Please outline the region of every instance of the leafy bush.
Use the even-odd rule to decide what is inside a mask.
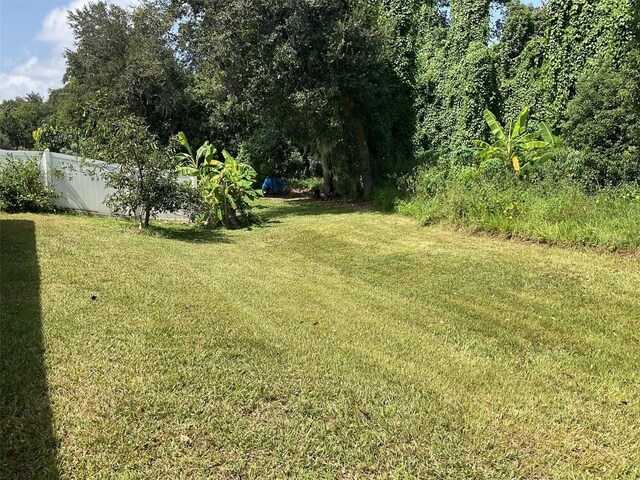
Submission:
[[[287,179],[288,184],[292,190],[309,191],[316,189],[321,189],[323,185],[323,179],[314,177],[306,178],[295,178]]]
[[[314,164],[315,168],[309,163],[309,158],[305,158],[299,150],[280,132],[271,128],[262,128],[253,133],[248,140],[242,143],[237,160],[252,166],[262,180],[267,177],[283,177],[288,179],[294,177],[305,177],[319,169],[319,165]]]
[[[34,149],[41,151],[48,149],[54,152],[78,156],[85,154],[90,146],[90,142],[79,128],[66,125],[62,126],[58,125],[54,119],[48,119],[37,129],[32,133],[34,141]]]
[[[565,127],[567,139],[572,147],[584,152],[579,158],[580,167],[586,172],[585,180],[599,186],[616,185],[627,182],[634,182],[640,185],[640,91],[639,54],[635,51],[620,68],[605,63],[587,71],[578,84],[576,97],[568,104]]]
[[[150,218],[161,212],[176,212],[183,208],[183,194],[176,175],[174,156],[171,148],[161,148],[156,137],[149,130],[143,119],[132,115],[122,115],[117,120],[113,119],[99,123],[95,133],[93,151],[100,159],[119,165],[115,170],[106,165],[103,173],[108,186],[114,188],[115,192],[107,197],[107,203],[115,212],[134,213],[138,219],[140,230],[149,227]]]
[[[6,158],[0,160],[0,210],[10,213],[27,212],[45,212],[53,209],[53,201],[56,197],[55,192],[44,184],[41,171],[35,158],[24,160],[18,160],[9,154]]]
[[[259,190],[254,188],[256,173],[252,167],[236,160],[225,149],[222,153],[223,161],[216,160],[217,150],[207,142],[197,150],[195,156],[184,134],[181,132],[177,137],[188,153],[179,153],[178,158],[184,165],[178,168],[179,175],[194,176],[198,179],[198,187],[204,207],[197,215],[198,222],[204,225],[215,225],[222,224],[227,228],[235,228],[247,223],[251,220],[251,206],[250,201],[255,200],[263,193]]]
[[[0,149],[11,149],[12,147],[11,141],[9,137],[7,135],[0,131]]]
[[[32,136],[32,132],[40,125],[43,120],[49,113],[50,109],[50,105],[44,100],[42,96],[36,93],[30,93],[23,97],[18,97],[14,99],[10,99],[0,102],[0,148],[6,148],[12,150],[16,150],[27,149],[32,150],[34,145]]]
[[[372,202],[375,209],[384,212],[390,212],[394,211],[400,201],[406,197],[406,192],[402,191],[394,184],[387,184],[376,187],[373,192]]]

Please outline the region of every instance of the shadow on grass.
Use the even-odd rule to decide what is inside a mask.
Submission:
[[[267,222],[271,220],[291,216],[305,216],[330,215],[356,214],[373,211],[359,204],[339,203],[329,201],[325,202],[312,199],[295,199],[283,202],[279,202],[272,206],[267,204],[266,208],[260,214]]]
[[[150,226],[147,233],[150,235],[162,238],[191,243],[230,243],[229,238],[223,230],[219,228],[209,229],[202,228],[191,225],[180,224],[176,223],[167,223],[163,224],[156,224]]]
[[[59,478],[56,461],[57,445],[52,426],[52,409],[50,404],[46,373],[40,299],[40,271],[36,248],[35,227],[33,221],[17,220],[0,220],[0,478],[13,479],[32,478],[55,479]]]

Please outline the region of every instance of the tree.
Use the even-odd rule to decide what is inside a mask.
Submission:
[[[488,46],[490,39],[490,0],[453,0],[449,2],[451,21],[443,20],[443,14],[433,7],[425,12],[425,25],[421,33],[422,43],[417,70],[418,108],[418,131],[417,136],[418,154],[437,149],[452,151],[467,145],[473,138],[486,138],[488,131],[480,113],[486,109],[499,112],[500,99],[494,50]]]
[[[11,100],[6,100],[0,104],[0,148],[15,149],[28,149],[33,148],[34,144],[33,132],[41,125],[44,119],[49,114],[49,108],[42,96],[36,93],[30,93],[25,97],[21,97]]]
[[[602,62],[610,62],[617,67],[625,62],[629,46],[634,34],[634,15],[638,9],[637,2],[633,0],[550,0],[548,4],[549,20],[546,33],[547,41],[547,54],[545,60],[545,77],[547,81],[545,86],[546,108],[553,122],[559,124],[565,119],[564,115],[567,104],[575,95],[577,83],[585,69],[593,68]]]
[[[272,177],[303,178],[313,175],[317,164],[311,164],[309,156],[305,157],[299,149],[295,147],[284,132],[276,124],[256,129],[240,147],[239,159],[251,165],[256,171],[260,178]]]
[[[10,153],[7,157],[0,159],[0,211],[11,213],[24,212],[45,212],[53,209],[53,202],[57,196],[54,190],[46,186],[42,179],[42,172],[37,158],[17,159]]]
[[[89,156],[95,145],[96,126],[117,112],[142,119],[160,144],[167,144],[171,135],[183,130],[198,145],[209,139],[253,165],[260,174],[298,174],[320,164],[327,190],[368,197],[376,183],[407,172],[420,160],[436,154],[456,156],[475,139],[489,140],[490,132],[481,115],[486,108],[495,113],[498,121],[517,116],[525,105],[531,105],[532,123],[546,118],[575,147],[601,157],[599,167],[610,178],[629,179],[636,159],[635,102],[627,101],[636,79],[625,66],[633,56],[640,12],[631,0],[550,0],[541,7],[531,7],[519,0],[148,0],[130,11],[104,2],[88,4],[70,16],[77,48],[66,53],[68,64],[64,87],[51,93],[50,100],[9,101],[0,108],[0,146],[31,147],[35,119],[51,111],[38,134],[38,146]],[[586,139],[576,124],[587,115],[589,121],[602,120],[595,135]],[[493,28],[496,6],[502,14]],[[625,173],[616,166],[626,162]],[[627,96],[615,99],[616,90]]]
[[[143,120],[134,116],[124,114],[98,124],[96,129],[94,153],[97,158],[117,164],[115,168],[104,166],[102,172],[108,185],[117,191],[107,198],[107,204],[117,212],[135,215],[139,222],[140,230],[149,227],[150,217],[162,212],[174,212],[181,209],[184,197],[182,188],[178,182],[173,152],[169,149],[160,147],[156,137],[151,133]]]
[[[191,78],[178,61],[171,45],[171,19],[149,4],[130,10],[114,5],[107,5],[104,1],[89,4],[69,14],[69,22],[74,32],[76,48],[65,52],[67,63],[64,88],[52,93],[51,103],[55,105],[55,115],[50,122],[66,130],[79,130],[91,136],[91,125],[96,119],[90,117],[91,110],[87,108],[96,96],[102,97],[105,105],[143,119],[151,131],[164,143],[179,130],[189,130],[192,108],[187,92]]]
[[[640,182],[640,53],[634,48],[629,54],[625,63],[619,69],[609,61],[605,62],[586,72],[578,81],[576,96],[569,102],[566,112],[566,121],[563,126],[569,143],[572,147],[584,152],[585,167],[593,172],[596,182],[600,185],[619,184],[623,182]]]
[[[452,18],[448,40],[448,44],[456,56],[464,55],[464,51],[474,42],[478,42],[486,45],[489,38],[490,30],[490,10],[491,0],[449,0]]]
[[[250,0],[201,2],[190,0],[176,14],[176,18],[188,18],[188,22],[181,28],[183,45],[187,46],[189,60],[201,79],[200,91],[224,105],[234,98],[239,105],[248,105],[256,114],[253,120],[259,125],[276,121],[293,142],[319,159],[324,171],[326,187],[332,189],[334,175],[339,172],[348,177],[355,169],[360,190],[364,197],[369,197],[373,186],[372,124],[377,120],[369,105],[380,105],[379,98],[385,98],[391,103],[390,94],[395,72],[390,51],[385,43],[387,33],[379,22],[381,3],[350,0],[331,1],[277,0]]]

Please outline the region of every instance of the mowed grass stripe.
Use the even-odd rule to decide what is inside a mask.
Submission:
[[[284,477],[500,477],[633,476],[638,474],[640,430],[638,325],[640,270],[636,259],[471,236],[441,228],[419,228],[405,218],[314,204],[269,202],[262,215],[270,221],[249,231],[194,235],[185,227],[164,225],[150,235],[138,235],[132,226],[112,220],[65,216],[20,216],[36,222],[48,379],[56,433],[61,443],[57,452],[60,471],[69,478],[139,478]]]

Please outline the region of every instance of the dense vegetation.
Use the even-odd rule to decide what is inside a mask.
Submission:
[[[589,203],[603,189],[630,192],[617,198],[634,200],[640,184],[640,56],[637,9],[631,0],[550,0],[537,9],[517,0],[346,0],[332,1],[284,0],[188,1],[156,0],[129,11],[114,5],[89,4],[69,16],[76,38],[76,49],[67,53],[68,67],[63,88],[52,92],[46,103],[35,94],[0,105],[0,140],[3,146],[42,148],[98,156],[108,147],[96,135],[96,127],[117,114],[138,118],[163,147],[181,130],[197,146],[207,141],[252,166],[259,176],[323,177],[325,191],[367,199],[390,183],[404,190],[427,192],[434,174],[448,177],[443,189],[464,188],[464,182],[457,182],[459,168],[471,168],[495,189],[517,178],[510,202],[537,197],[542,181],[545,192],[577,191],[576,201]],[[525,175],[495,168],[490,181],[483,173],[488,159],[473,155],[473,141],[491,141],[491,131],[482,112],[489,109],[503,125],[529,106],[532,129],[544,121],[558,141],[548,162],[541,162]],[[423,194],[410,201],[432,211],[441,203]],[[534,164],[525,152],[517,158],[523,164]],[[442,209],[429,218],[449,217]]]
[[[9,154],[0,164],[0,211],[11,213],[26,212],[40,212],[52,210],[55,197],[55,192],[43,183],[42,176],[37,159],[31,158],[24,160],[15,158]]]

